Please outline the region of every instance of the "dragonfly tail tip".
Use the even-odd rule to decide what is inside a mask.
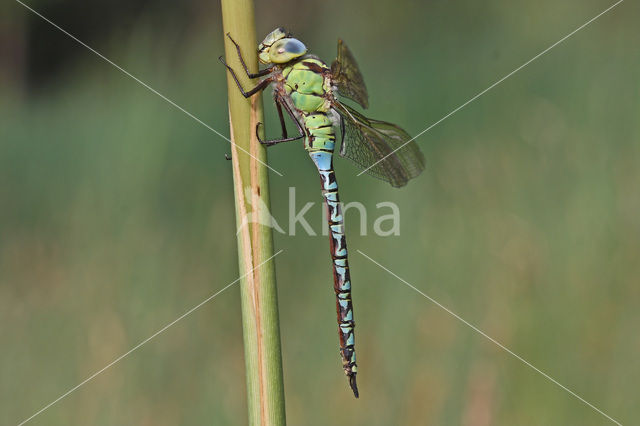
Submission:
[[[359,392],[357,386],[356,380],[356,376],[357,375],[353,374],[349,376],[349,380],[350,386],[354,394],[355,398],[359,398]]]

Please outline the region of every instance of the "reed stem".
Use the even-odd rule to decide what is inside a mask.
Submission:
[[[259,94],[247,100],[242,96],[232,78],[228,75],[228,89],[232,160],[238,245],[240,275],[245,277],[240,281],[246,376],[249,425],[285,425],[284,393],[282,367],[272,233],[270,225],[268,171],[265,165],[267,161],[265,148],[258,142],[255,132],[257,123],[263,121],[261,98]],[[257,44],[254,27],[254,8],[252,0],[221,0],[224,34],[229,33],[240,46],[247,65],[253,73],[258,69],[256,50]],[[249,80],[241,66],[234,46],[225,34],[226,62],[236,70],[240,81],[246,89],[254,87],[256,83]]]

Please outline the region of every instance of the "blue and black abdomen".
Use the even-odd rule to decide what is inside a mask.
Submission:
[[[332,163],[333,155],[332,151],[312,148],[309,153],[317,168],[321,178],[322,192],[327,212],[327,218],[330,231],[330,250],[333,264],[334,286],[340,344],[340,351],[344,372],[349,378],[354,395],[358,397],[356,382],[357,368],[355,350],[353,307],[351,297],[351,283],[346,240],[344,229],[344,222],[338,192],[338,185]],[[335,143],[326,141],[322,143]]]

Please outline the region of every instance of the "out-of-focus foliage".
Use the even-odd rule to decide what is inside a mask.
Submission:
[[[360,249],[624,424],[638,418],[637,384],[640,379],[640,262],[640,167],[638,5],[625,2],[417,140],[428,160],[425,173],[400,191],[362,175],[348,161],[336,161],[343,199],[367,204],[369,234],[381,201],[394,201],[401,209],[400,237],[359,236],[356,210],[347,211],[356,315],[361,398],[353,401],[340,368],[327,237],[276,235],[278,278],[289,424],[422,425],[473,425],[606,424],[606,419],[357,253]],[[2,4],[0,37],[3,59],[0,80],[0,423],[15,425],[237,277],[234,212],[226,142],[15,3]],[[330,62],[338,36],[346,40],[357,58],[370,91],[371,116],[397,123],[416,134],[610,5],[602,1],[538,2],[352,1],[256,2],[259,35],[281,25],[288,27],[316,53]],[[231,288],[34,419],[33,425],[158,425],[245,424],[243,356],[237,287]],[[91,3],[57,0],[29,4],[222,133],[228,134],[224,69],[215,58],[224,51],[216,2],[135,2],[118,13],[117,2],[100,23]],[[318,176],[299,143],[270,148],[270,164],[286,176],[271,178],[274,216],[288,230],[289,186],[296,186],[296,205],[317,202],[307,216],[317,232],[321,230]],[[277,135],[277,119],[267,102],[268,134]],[[34,55],[57,51],[64,59],[34,60]]]

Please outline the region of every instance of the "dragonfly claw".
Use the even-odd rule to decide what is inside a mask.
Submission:
[[[228,65],[224,59],[224,55],[220,55],[218,59],[225,67],[231,71],[232,71],[231,67]]]
[[[238,43],[231,37],[230,32],[227,32],[226,35],[236,47],[239,47]]]
[[[260,127],[262,124],[262,122],[258,122],[256,126],[256,136],[259,143],[264,144],[265,142],[260,138],[259,131]]]

